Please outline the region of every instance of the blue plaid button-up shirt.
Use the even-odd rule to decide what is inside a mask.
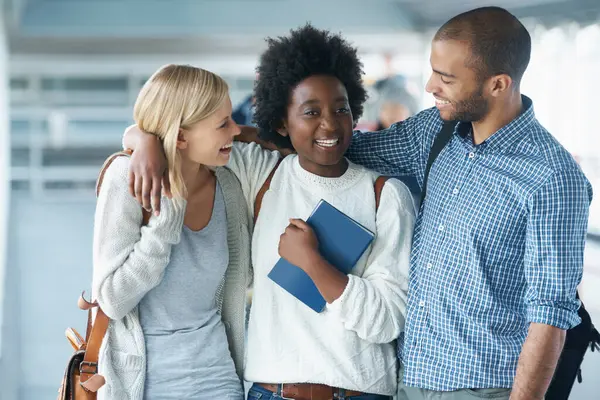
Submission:
[[[430,390],[445,391],[467,388],[512,387],[518,360],[530,323],[540,323],[568,329],[579,324],[576,288],[582,277],[584,247],[592,190],[588,181],[572,157],[536,120],[531,100],[523,95],[524,111],[519,117],[479,145],[474,145],[470,123],[459,123],[451,140],[439,155],[430,172],[426,199],[422,205],[416,222],[411,260],[408,304],[405,331],[399,339],[399,356],[404,365],[404,381],[406,385]],[[437,109],[429,109],[384,131],[356,133],[348,155],[350,160],[389,175],[412,175],[422,187],[429,152],[435,137],[443,125]]]

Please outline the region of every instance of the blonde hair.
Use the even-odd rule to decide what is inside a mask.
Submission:
[[[210,116],[221,106],[228,95],[228,86],[222,78],[211,72],[188,65],[179,65],[169,64],[161,68],[150,77],[141,90],[137,98],[134,108],[134,119],[138,127],[143,131],[156,135],[162,141],[167,160],[172,194],[178,199],[184,198],[187,194],[181,171],[181,156],[176,146],[180,129],[185,129]]]

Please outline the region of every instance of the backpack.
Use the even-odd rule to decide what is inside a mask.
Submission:
[[[545,400],[567,400],[574,384],[576,378],[579,383],[582,383],[581,369],[581,365],[588,346],[593,353],[595,350],[600,351],[600,334],[593,325],[589,314],[582,303],[577,313],[582,320],[579,325],[571,329],[567,330],[566,335],[565,343],[556,367],[553,378],[546,393]],[[425,171],[421,201],[422,205],[426,194],[427,181],[431,167],[433,163],[442,150],[450,141],[454,132],[457,122],[444,122],[443,127],[436,137],[430,151]],[[576,297],[579,299],[578,292]]]
[[[80,309],[88,312],[87,326],[85,339],[73,328],[68,328],[65,333],[67,339],[75,351],[68,361],[59,390],[57,400],[96,400],[98,391],[105,383],[105,378],[98,373],[98,361],[100,348],[109,324],[109,319],[96,302],[91,302],[85,299],[84,291],[77,302]],[[96,196],[98,196],[104,175],[109,166],[119,156],[130,156],[132,152],[122,151],[113,154],[105,161],[100,171],[96,186]],[[143,209],[143,226],[148,223],[150,216],[149,212]],[[96,308],[96,315],[93,319],[92,310]]]

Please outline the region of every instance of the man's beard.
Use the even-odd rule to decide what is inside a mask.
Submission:
[[[489,110],[489,101],[483,97],[483,85],[480,85],[477,89],[473,91],[471,95],[466,99],[458,101],[454,105],[455,110],[452,114],[450,120],[468,122],[476,122],[482,120],[487,114]]]

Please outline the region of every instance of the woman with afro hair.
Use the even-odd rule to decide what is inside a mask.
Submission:
[[[257,144],[235,143],[228,166],[240,180],[250,213],[256,218],[252,242],[252,259],[254,270],[253,302],[249,320],[244,379],[254,383],[249,392],[248,399],[350,399],[373,400],[388,399],[396,393],[398,369],[395,340],[403,331],[407,297],[409,259],[415,214],[411,193],[402,183],[394,179],[387,179],[377,202],[374,186],[378,174],[348,161],[344,156],[351,142],[355,124],[362,114],[366,95],[362,82],[362,66],[355,49],[340,36],[306,25],[284,37],[267,39],[268,49],[261,55],[255,92],[255,119],[261,139],[295,151],[282,159],[279,152],[265,150]],[[348,276],[342,273],[320,256],[314,231],[304,222],[322,198],[376,234],[375,240]],[[303,269],[313,281],[327,303],[321,314],[312,310],[269,279],[268,274],[280,257]],[[139,144],[138,162],[144,166],[161,164],[160,148]],[[260,210],[254,210],[255,200],[269,177],[270,183],[262,198]],[[145,134],[133,128],[127,135],[136,137],[129,142],[148,140]]]

